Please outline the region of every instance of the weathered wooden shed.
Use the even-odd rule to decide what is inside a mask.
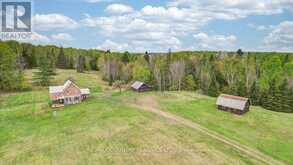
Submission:
[[[131,86],[132,90],[139,92],[144,92],[152,90],[151,89],[148,85],[142,82],[138,81],[134,82]]]
[[[250,106],[250,102],[248,98],[223,94],[217,98],[217,103],[216,103],[218,110],[226,111],[237,114],[241,115],[249,111]]]

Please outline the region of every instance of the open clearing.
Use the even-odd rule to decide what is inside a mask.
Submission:
[[[272,158],[262,153],[257,150],[253,149],[239,143],[219,134],[214,131],[212,131],[198,124],[191,121],[178,116],[161,110],[157,105],[155,97],[147,96],[143,97],[138,100],[137,104],[134,104],[134,107],[136,107],[152,113],[156,114],[165,118],[176,122],[194,129],[203,133],[214,139],[229,145],[250,156],[267,164],[278,165],[282,165],[283,163]]]
[[[132,107],[129,102],[138,102],[146,96],[156,97],[157,102],[151,102],[141,103],[167,111],[197,123],[226,137],[248,146],[285,163],[292,164],[293,162],[291,153],[293,144],[293,119],[292,115],[272,112],[256,107],[249,113],[242,117],[226,113],[216,112],[214,106],[214,99],[186,92],[179,93],[169,92],[163,95],[156,93],[137,94],[132,92],[126,92],[122,94],[109,92],[107,86],[99,77],[97,71],[84,74],[78,74],[71,70],[58,70],[58,75],[55,79],[55,84],[61,83],[70,76],[79,86],[91,88],[93,93],[91,98],[81,104],[68,106],[61,110],[57,111],[57,116],[53,116],[52,110],[48,106],[48,89],[35,89],[29,92],[0,95],[0,164],[265,164],[233,147],[211,137],[200,131],[152,113],[141,111],[139,107]],[[30,82],[31,72],[27,72],[27,77]]]
[[[293,148],[293,127],[292,129],[293,122],[293,118],[292,114],[280,113],[265,110],[259,107],[252,107],[250,112],[242,116],[216,110],[216,106],[215,103],[217,99],[189,92],[165,92],[164,94],[156,93],[148,93],[138,97],[145,97],[143,98],[155,97],[154,100],[158,103],[152,103],[149,101],[145,101],[149,99],[140,99],[132,94],[123,94],[125,95],[129,95],[127,99],[139,105],[145,105],[154,106],[161,110],[171,113],[198,124],[206,129],[210,130],[224,136],[225,137],[246,146],[259,151],[277,160],[280,160],[285,163],[293,164],[293,158],[292,154]],[[144,102],[140,101],[144,100]]]

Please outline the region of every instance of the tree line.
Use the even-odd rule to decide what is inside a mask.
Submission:
[[[110,86],[116,81],[128,83],[136,80],[145,82],[159,91],[171,91],[178,90],[197,91],[203,94],[215,97],[222,93],[241,96],[250,98],[252,104],[262,106],[267,109],[276,111],[287,112],[293,112],[293,55],[289,53],[242,52],[242,49],[235,52],[181,52],[158,54],[153,54],[146,52],[145,54],[115,53],[107,52],[100,57],[98,65],[103,74],[104,80],[108,81]]]
[[[24,78],[23,71],[26,69],[37,69],[34,73],[33,77],[35,85],[47,86],[49,85],[51,80],[52,80],[52,76],[56,74],[56,68],[65,69],[75,69],[79,72],[83,72],[89,70],[98,70],[97,62],[100,55],[103,54],[103,51],[94,50],[90,50],[70,48],[64,48],[51,45],[44,46],[40,45],[33,45],[29,43],[20,43],[16,41],[0,41],[0,59],[1,57],[0,66],[0,91],[11,91],[28,90],[29,86],[25,83]]]
[[[151,53],[146,52],[142,54],[125,52],[121,53],[106,51],[65,48],[54,46],[42,46],[25,43],[19,43],[15,41],[8,41],[4,42],[0,42],[0,90],[21,90],[25,88],[23,74],[24,69],[38,68],[34,75],[34,79],[37,85],[48,86],[52,77],[56,72],[56,68],[65,69],[75,69],[79,72],[83,72],[89,70],[101,70],[104,80],[109,82],[109,86],[123,83],[127,84],[133,81],[142,81],[148,84],[157,90],[163,92],[177,90],[197,91],[203,94],[215,97],[222,93],[236,95],[250,98],[253,105],[259,105],[271,110],[286,112],[293,112],[293,55],[289,53],[244,52],[240,50],[233,52],[211,52],[203,51],[191,52],[185,51],[185,52]]]

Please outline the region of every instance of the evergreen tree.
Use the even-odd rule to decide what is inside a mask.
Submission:
[[[144,58],[147,63],[150,64],[150,57],[148,53],[149,52],[145,52]]]
[[[218,90],[217,83],[215,79],[216,78],[212,78],[211,84],[210,84],[208,89],[208,93],[207,93],[209,96],[216,97],[218,96]]]
[[[66,69],[66,58],[64,52],[63,47],[61,47],[60,50],[58,57],[58,59],[57,64],[58,68],[62,69]]]
[[[290,112],[293,113],[293,96],[292,98],[293,94],[293,90],[290,90],[289,94],[288,95],[288,103],[289,107],[288,107]]]
[[[48,58],[50,67],[49,65],[50,69],[51,67],[52,75],[56,75],[56,68],[55,57],[54,50],[53,47],[50,52],[49,50],[47,54]]]
[[[110,74],[109,82],[109,86],[112,86],[114,82],[113,76],[111,75]]]
[[[288,63],[290,62],[289,59],[289,54],[286,54],[283,60],[283,64],[282,62],[283,66]]]
[[[195,91],[197,87],[196,86],[196,81],[195,81],[193,76],[190,74],[186,76],[185,76],[183,84],[183,88],[186,90]]]
[[[275,93],[276,95],[276,83],[275,79],[273,79],[269,86],[269,88],[268,92],[265,92],[265,95],[262,102],[262,106],[267,109],[270,110],[275,110],[276,104],[275,99],[276,101]]]
[[[283,108],[287,107],[285,106],[286,100],[286,95],[283,95],[279,89],[277,87],[274,93],[273,103],[273,107],[272,110],[277,111],[281,111],[285,112],[287,110]]]
[[[129,63],[130,60],[129,59],[130,54],[127,50],[126,52],[124,52],[122,56],[121,61],[125,64]]]
[[[67,64],[68,62],[68,68],[70,69],[74,69],[75,65],[73,56],[71,56],[73,55],[69,56],[67,62],[68,60]]]
[[[46,55],[42,55],[40,58],[39,64],[38,71],[34,72],[34,83],[41,86],[49,86],[52,79],[53,74],[54,76],[54,71],[52,67],[52,63],[50,58],[48,54],[48,52]]]
[[[239,49],[238,48],[237,53],[238,56],[242,56],[244,54],[242,50],[243,49]]]
[[[90,69],[93,70],[98,70],[98,68],[97,64],[98,58],[96,57],[91,57],[90,62]]]
[[[261,96],[259,88],[258,89],[257,84],[258,83],[254,82],[251,88],[250,93],[250,98],[252,105],[261,105]]]
[[[281,86],[280,87],[279,91],[280,93],[280,97],[278,102],[280,102],[280,111],[291,113],[289,112],[293,112],[293,108],[291,104],[291,101],[293,97],[292,92],[288,87],[288,83],[286,79],[285,79]]]

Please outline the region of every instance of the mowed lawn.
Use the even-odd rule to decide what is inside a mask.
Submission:
[[[189,92],[168,92],[163,95],[153,94],[160,103],[162,109],[173,113],[200,124],[208,129],[213,130],[229,138],[251,147],[255,148],[264,153],[276,159],[289,164],[293,164],[293,114],[279,113],[266,110],[259,107],[252,107],[250,112],[242,116],[235,115],[227,112],[217,111],[215,103],[216,103],[216,98],[204,96]]]
[[[3,94],[0,98],[0,164],[116,164],[234,164],[260,164],[260,163],[230,147],[207,136],[197,131],[175,123],[150,113],[146,112],[130,107],[124,99],[118,94],[105,91],[106,87],[105,83],[101,81],[99,73],[93,72],[82,74],[76,74],[75,71],[68,70],[58,70],[58,74],[54,81],[54,84],[60,84],[69,77],[82,87],[90,87],[93,93],[91,98],[81,104],[68,106],[57,111],[56,116],[48,106],[48,91],[44,88],[33,88],[33,91],[18,93]],[[31,71],[27,73],[27,80],[30,81]]]

